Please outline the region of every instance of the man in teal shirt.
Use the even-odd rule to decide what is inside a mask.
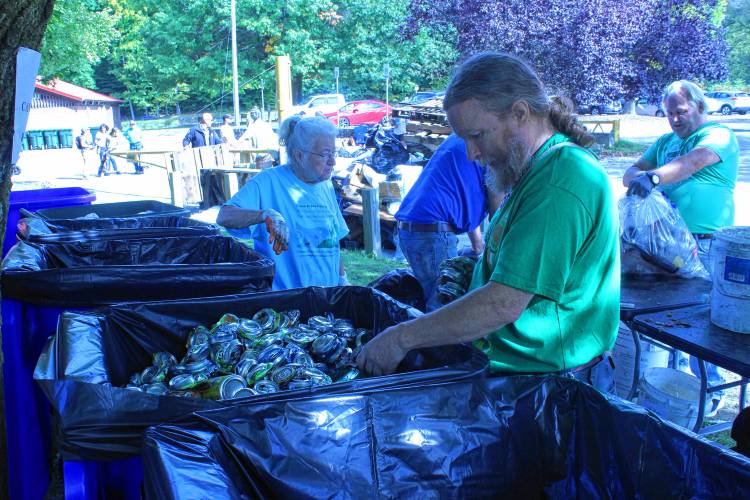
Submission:
[[[732,130],[721,124],[707,121],[705,97],[699,87],[688,81],[681,80],[671,84],[665,91],[664,102],[672,133],[665,134],[657,140],[636,163],[627,170],[623,178],[623,184],[629,188],[629,193],[645,196],[655,187],[659,187],[677,207],[691,232],[699,239],[708,239],[718,228],[734,225],[734,203],[733,194],[738,171],[739,146]]]
[[[700,88],[692,82],[681,80],[672,83],[665,90],[663,101],[672,132],[664,135],[657,140],[636,163],[625,172],[623,183],[628,189],[628,194],[646,197],[656,186],[675,204],[680,214],[697,240],[701,261],[708,267],[708,251],[712,235],[718,228],[734,225],[734,189],[738,173],[739,146],[733,131],[724,125],[707,121],[707,104]],[[723,391],[712,392],[713,398],[708,404],[706,416],[713,416],[724,405]],[[711,386],[722,385],[725,381],[715,365],[706,363],[707,381]],[[695,375],[699,374],[697,363],[691,356],[690,367]]]
[[[619,321],[619,261],[617,212],[605,171],[586,147],[592,138],[572,116],[570,103],[548,97],[540,80],[529,66],[512,55],[489,52],[472,57],[461,66],[446,91],[444,107],[455,133],[465,141],[469,158],[487,164],[491,190],[506,193],[506,201],[497,210],[486,233],[484,254],[474,271],[472,290],[460,299],[422,317],[395,326],[380,333],[365,346],[356,360],[361,368],[373,374],[392,373],[409,349],[473,341],[489,355],[493,373],[576,373],[576,377],[596,384],[591,367],[606,368],[602,355],[614,345]]]

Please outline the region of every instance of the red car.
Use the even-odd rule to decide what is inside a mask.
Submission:
[[[368,124],[369,125],[385,121],[387,116],[391,114],[391,107],[386,105],[386,103],[378,100],[361,100],[357,101],[353,101],[340,108],[338,115],[338,123],[336,113],[326,113],[325,116],[334,124],[344,127],[352,125]]]

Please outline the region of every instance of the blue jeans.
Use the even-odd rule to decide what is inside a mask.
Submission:
[[[427,312],[437,309],[442,305],[437,299],[437,280],[439,276],[439,265],[443,260],[457,256],[457,249],[458,239],[456,234],[451,232],[413,232],[399,229],[399,243],[401,250],[409,263],[424,292]]]
[[[611,358],[611,354],[608,352],[604,354],[604,359],[593,366],[578,372],[568,372],[567,375],[580,381],[585,382],[601,392],[614,393],[614,368]]]

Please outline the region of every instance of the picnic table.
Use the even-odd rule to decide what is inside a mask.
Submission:
[[[640,377],[641,337],[638,330],[638,326],[634,324],[635,317],[644,314],[675,309],[708,303],[711,286],[711,282],[701,279],[684,279],[676,277],[640,277],[622,276],[621,288],[620,318],[629,328],[633,337],[635,349],[633,376],[630,390],[626,399],[631,399],[635,397]]]
[[[708,434],[725,429],[731,424],[719,424],[701,429],[705,408],[706,395],[712,392],[740,386],[740,397],[739,401],[740,411],[745,405],[746,387],[750,373],[750,335],[733,332],[720,328],[710,322],[710,306],[700,305],[642,315],[635,318],[633,322],[636,329],[651,338],[669,347],[672,351],[679,350],[696,357],[699,362],[701,388],[698,417],[694,431]],[[740,380],[723,384],[718,386],[708,387],[706,373],[705,362],[709,362],[739,375]]]

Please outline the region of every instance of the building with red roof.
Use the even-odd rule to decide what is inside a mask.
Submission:
[[[103,124],[120,127],[120,104],[124,101],[68,82],[57,79],[47,82],[37,80],[26,127],[28,141],[24,146],[34,149],[46,149],[64,147],[72,147],[72,138],[79,135],[81,128],[97,129]]]

